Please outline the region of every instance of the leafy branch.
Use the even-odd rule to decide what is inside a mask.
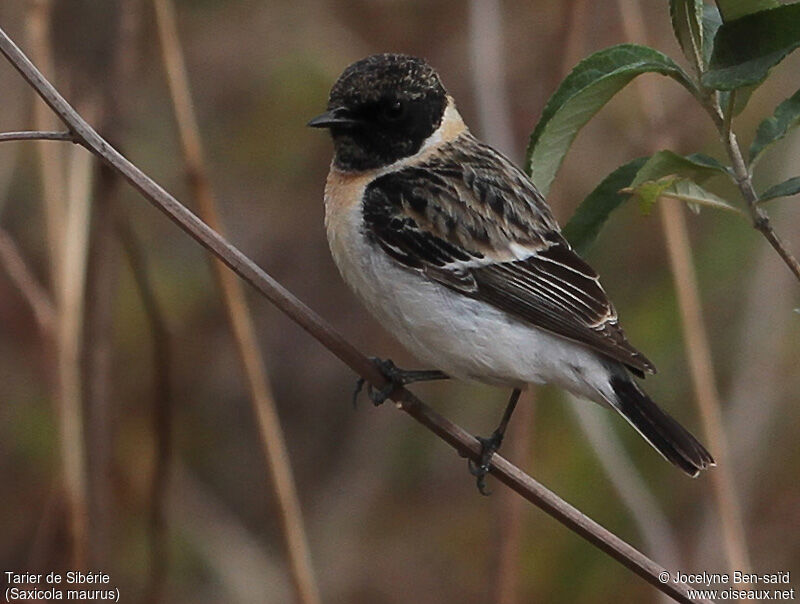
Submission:
[[[756,192],[752,182],[753,168],[766,150],[800,124],[800,91],[779,105],[773,115],[762,121],[746,159],[733,128],[733,120],[746,106],[751,94],[768,76],[771,69],[800,45],[800,3],[780,5],[774,0],[718,0],[719,10],[698,0],[670,0],[673,31],[693,71],[691,76],[669,57],[644,45],[622,44],[599,51],[578,63],[552,96],[530,138],[526,161],[528,173],[545,194],[579,130],[618,92],[641,73],[655,73],[669,77],[687,90],[710,116],[720,136],[730,165],[696,154],[685,157],[663,150],[645,161],[636,160],[616,170],[587,197],[563,231],[577,250],[585,250],[598,234],[613,210],[626,200],[621,194],[637,198],[646,210],[661,197],[671,197],[695,205],[736,212],[749,218],[754,228],[760,231],[800,281],[800,264],[775,231],[761,201],[800,193],[800,179],[794,178],[768,188],[761,197]],[[713,176],[724,176],[738,186],[743,202],[739,209],[701,185]]]

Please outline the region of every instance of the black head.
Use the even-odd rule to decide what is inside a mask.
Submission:
[[[326,112],[310,121],[309,126],[329,129],[334,141],[336,166],[344,170],[364,170],[384,166],[416,153],[424,142],[437,128],[441,122],[447,103],[447,94],[437,74],[424,60],[405,55],[393,54],[371,55],[351,65],[344,71],[332,88]]]

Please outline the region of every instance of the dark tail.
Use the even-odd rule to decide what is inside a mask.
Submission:
[[[698,472],[715,464],[711,455],[695,438],[674,419],[662,410],[627,376],[612,376],[611,386],[617,396],[614,406],[620,413],[660,454],[692,477],[697,476]]]

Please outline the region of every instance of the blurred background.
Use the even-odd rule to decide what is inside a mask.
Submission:
[[[83,569],[108,572],[126,602],[290,602],[295,597],[277,504],[248,390],[217,284],[204,250],[124,183],[117,183],[76,146],[62,142],[0,144],[0,471],[0,570],[44,572],[74,568],[75,547],[63,477],[71,452],[60,445],[69,386],[84,426],[87,525]],[[293,0],[177,0],[175,15],[212,187],[230,240],[367,354],[391,358],[400,366],[418,366],[347,291],[329,255],[323,224],[322,193],[332,147],[327,137],[304,124],[324,109],[329,88],[346,65],[370,53],[392,51],[424,56],[435,66],[473,131],[519,161],[544,104],[573,64],[593,51],[625,41],[647,43],[683,62],[669,24],[668,3],[622,1],[461,2]],[[355,375],[328,351],[248,288],[247,296],[296,483],[314,572],[322,601],[331,603],[450,602],[652,602],[658,593],[615,561],[490,479],[491,497],[480,497],[463,458],[392,406],[351,405]],[[800,342],[797,282],[759,233],[734,215],[707,211],[686,215],[730,456],[728,462],[741,511],[746,553],[755,572],[800,572],[800,449],[797,445]],[[512,423],[504,455],[565,499],[656,560],[686,572],[731,570],[711,477],[691,480],[665,462],[622,420],[584,402],[575,409],[564,393],[546,386],[524,396],[524,411]],[[0,3],[0,26],[28,53],[73,105],[134,163],[192,208],[152,1],[14,1]],[[689,371],[661,219],[627,204],[614,214],[588,256],[618,309],[628,336],[660,369],[646,384],[652,397],[706,443]],[[715,130],[705,113],[672,80],[646,75],[665,111],[655,128],[637,85],[626,88],[580,133],[551,189],[550,202],[562,225],[585,196],[613,169],[667,140],[677,152],[702,151],[723,159]],[[489,434],[500,418],[508,391],[455,381],[413,387],[424,401],[474,434]],[[798,87],[797,55],[780,64],[734,125],[746,146],[759,122]],[[32,91],[6,61],[0,61],[0,131],[41,129]],[[800,138],[794,133],[769,152],[755,176],[758,190],[799,173]],[[787,199],[770,206],[775,228],[800,252],[800,205]],[[69,236],[84,244],[85,276],[73,290],[58,275],[81,253],[58,241]],[[149,282],[144,299],[136,275]]]

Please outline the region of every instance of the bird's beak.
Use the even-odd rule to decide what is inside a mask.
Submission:
[[[340,107],[328,111],[311,119],[307,124],[308,127],[319,128],[331,128],[335,127],[346,128],[355,126],[361,124],[360,120],[356,119],[347,109]]]

